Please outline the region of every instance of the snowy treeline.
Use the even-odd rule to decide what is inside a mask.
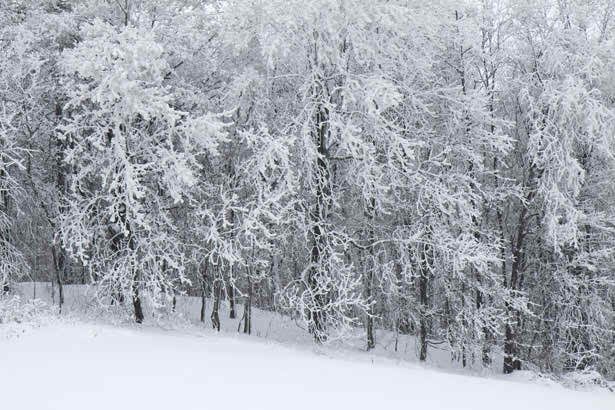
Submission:
[[[95,285],[99,302],[130,307],[138,323],[144,320],[143,304],[160,308],[173,305],[174,296],[185,293],[215,299],[211,323],[219,328],[218,305],[230,302],[230,314],[242,317],[244,332],[250,333],[251,306],[282,311],[303,323],[317,343],[343,339],[353,329],[364,327],[367,350],[375,346],[374,327],[417,336],[422,361],[436,344],[449,347],[454,361],[489,364],[494,353],[504,353],[504,373],[523,368],[554,372],[595,369],[608,377],[615,377],[615,4],[610,0],[502,0],[425,2],[420,0],[7,0],[0,8],[0,282],[4,284],[26,279]],[[235,312],[234,302],[242,302],[243,311]]]

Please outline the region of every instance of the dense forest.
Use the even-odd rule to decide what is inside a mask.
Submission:
[[[503,373],[525,368],[554,373],[592,369],[611,379],[615,375],[615,5],[611,0],[220,0],[4,0],[0,9],[0,283],[6,293],[19,281],[54,281],[61,310],[63,284],[90,284],[99,304],[130,310],[136,322],[148,321],[146,312],[170,308],[177,295],[186,294],[213,301],[213,314],[199,319],[220,328],[218,309],[223,302],[242,322],[242,331],[250,334],[252,306],[295,317],[318,344],[344,340],[351,330],[363,329],[366,350],[376,346],[375,328],[416,336],[422,361],[434,347],[445,346],[455,361],[490,366],[494,354],[504,355]]]

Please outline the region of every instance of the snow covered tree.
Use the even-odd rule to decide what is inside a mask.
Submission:
[[[534,313],[528,316],[511,307],[504,340],[504,373],[520,368],[522,361],[535,362],[533,355],[540,356],[540,367],[581,369],[592,362],[592,358],[602,354],[603,348],[597,340],[608,340],[610,311],[608,299],[613,277],[606,266],[612,266],[611,244],[612,239],[611,212],[601,204],[600,196],[606,194],[600,186],[610,179],[612,164],[613,107],[604,86],[611,58],[602,51],[604,14],[593,21],[583,14],[588,9],[577,3],[537,1],[530,6],[519,6],[513,10],[511,31],[515,35],[509,53],[514,56],[503,104],[512,124],[510,132],[516,141],[507,176],[515,180],[522,191],[519,200],[508,203],[503,212],[507,216],[502,228],[510,240],[509,268],[505,269],[506,285],[511,291],[528,295]],[[599,315],[594,309],[602,305]],[[577,15],[569,14],[573,10],[579,11]]]
[[[215,154],[219,140],[224,138],[223,125],[213,114],[192,118],[174,107],[174,96],[165,82],[171,68],[154,30],[128,27],[122,29],[97,20],[84,26],[80,33],[82,40],[75,48],[64,52],[61,63],[65,77],[64,86],[69,99],[65,106],[66,118],[62,131],[67,144],[66,159],[73,169],[70,184],[70,201],[62,222],[62,237],[68,249],[88,266],[101,294],[119,300],[125,295],[133,303],[136,321],[143,321],[141,294],[145,295],[154,306],[165,297],[170,297],[176,284],[186,281],[184,244],[178,240],[176,225],[172,215],[173,207],[191,200],[200,166],[196,156],[208,153]]]

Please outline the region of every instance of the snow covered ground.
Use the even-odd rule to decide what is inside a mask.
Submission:
[[[276,313],[253,308],[252,321],[252,336],[288,344],[312,346],[312,337],[293,320],[287,316]],[[415,335],[399,335],[383,329],[375,329],[376,347],[368,356],[373,357],[384,357],[395,360],[417,362],[419,358]],[[83,285],[64,285],[65,303],[63,309],[64,313],[76,313],[81,317],[86,316],[90,319],[98,319],[99,310],[97,306],[92,306],[91,297],[93,290]],[[448,370],[454,370],[466,373],[471,372],[478,374],[499,374],[502,367],[502,356],[497,354],[492,355],[493,364],[491,369],[483,369],[478,360],[474,368],[463,368],[460,361],[452,362],[450,354],[447,350],[430,348],[427,360],[428,366]],[[210,317],[213,304],[211,300],[206,301],[205,324],[199,323],[201,304],[201,299],[197,297],[177,296],[176,317],[172,320],[183,319],[185,323],[210,329],[211,325]],[[39,299],[50,305],[57,305],[58,298],[57,291],[50,282],[25,282],[19,284],[18,290],[23,300]],[[227,333],[236,334],[244,307],[239,302],[236,306],[237,319],[230,319],[228,304],[224,301],[220,306],[221,331]],[[365,332],[358,328],[355,340],[346,341],[345,349],[365,351]],[[132,312],[126,317],[132,321]],[[145,319],[151,322],[151,317]],[[470,360],[469,366],[473,367]]]
[[[398,365],[384,358],[376,362],[329,356],[286,346],[262,339],[204,331],[194,332],[167,331],[152,327],[116,327],[76,322],[44,326],[30,331],[18,338],[0,340],[0,363],[1,409],[56,409],[60,410],[159,409],[311,409],[404,409],[441,410],[445,409],[502,410],[538,409],[543,410],[615,410],[615,396],[607,393],[576,392],[557,386],[548,386],[445,373],[410,364]]]
[[[419,364],[416,358],[414,338],[378,330],[376,351],[362,352],[364,340],[359,338],[350,347],[315,349],[307,333],[286,316],[254,309],[252,337],[237,333],[238,319],[228,319],[228,305],[221,307],[222,333],[216,333],[209,327],[210,302],[207,307],[205,324],[199,324],[200,298],[178,297],[176,314],[160,325],[150,318],[143,327],[125,323],[119,326],[101,324],[100,310],[91,304],[88,287],[78,285],[65,286],[66,303],[60,320],[52,316],[29,326],[25,323],[0,326],[0,409],[85,409],[145,409],[206,409],[211,408],[240,409],[396,409],[415,408],[423,410],[449,409],[548,410],[615,410],[615,395],[605,391],[579,392],[567,389],[527,372],[517,372],[511,376],[500,376],[501,362],[494,365],[495,370],[475,369],[459,369],[459,363],[451,362],[449,352],[431,350],[427,364]],[[57,300],[50,283],[23,283],[18,288],[23,299],[38,298],[50,304]],[[239,304],[238,317],[243,312]],[[396,337],[398,349],[394,350]]]

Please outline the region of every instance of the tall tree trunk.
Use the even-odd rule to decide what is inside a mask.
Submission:
[[[236,319],[235,302],[235,295],[234,288],[235,284],[234,275],[234,267],[231,263],[228,273],[228,279],[226,283],[226,292],[229,304],[229,319]],[[229,213],[230,233],[231,242],[235,240],[235,213],[232,208],[227,212]],[[228,170],[231,185],[234,189],[235,171],[233,160],[233,155],[229,155]],[[240,115],[239,110],[237,114],[239,120]]]
[[[67,183],[66,176],[70,168],[65,162],[65,152],[67,142],[61,138],[57,138],[55,142],[56,147],[55,166],[57,170],[56,177],[56,189],[60,196],[66,195],[67,190]],[[66,273],[66,253],[62,240],[56,245],[52,245],[52,250],[56,272],[56,280],[58,285],[59,297],[59,313],[61,313],[64,302],[63,285],[63,280]],[[57,101],[55,109],[56,120],[59,122],[63,115],[62,105]],[[60,216],[66,214],[67,208],[63,201],[60,201],[58,209]],[[48,212],[48,218],[55,231],[56,222],[54,222]]]
[[[310,262],[311,266],[308,283],[314,296],[314,306],[309,313],[310,330],[314,337],[315,342],[320,344],[326,341],[327,337],[325,306],[328,298],[321,286],[321,277],[329,274],[327,260],[327,242],[325,228],[326,216],[331,193],[329,185],[331,177],[328,164],[327,142],[329,133],[329,112],[324,104],[319,104],[315,117],[315,128],[313,132],[313,138],[316,145],[318,156],[316,166],[316,182],[315,191],[316,201],[310,214],[312,227],[311,229],[312,245]],[[324,98],[326,93],[320,82],[314,91],[315,98],[320,99]],[[315,65],[318,65],[318,56],[315,55]]]
[[[0,187],[2,188],[0,194],[1,200],[2,198],[1,210],[5,215],[8,221],[9,217],[9,188],[7,183],[5,183],[6,175],[4,169],[6,166],[3,162],[1,170],[0,168]],[[6,226],[2,229],[0,229],[0,236],[3,240],[7,247],[8,247],[11,241],[11,235],[9,230],[9,226]],[[2,287],[4,292],[8,293],[10,289],[9,284],[11,280],[11,276],[6,274],[4,278],[0,277]]]
[[[369,257],[370,255],[370,260],[364,265],[366,269],[365,274],[365,295],[369,305],[366,315],[366,322],[367,352],[375,347],[374,322],[374,316],[373,291],[374,271],[377,265],[374,246],[370,246]],[[375,212],[375,199],[371,197],[366,214],[368,222],[371,226],[368,230],[369,237],[368,240],[370,242],[374,241],[375,235],[373,227]]]
[[[511,291],[516,291],[520,290],[520,282],[522,282],[523,272],[523,267],[522,262],[525,245],[525,240],[527,233],[527,228],[531,218],[529,214],[529,207],[536,194],[536,182],[540,178],[542,171],[536,169],[535,165],[532,164],[529,169],[528,178],[526,186],[527,190],[518,219],[516,236],[512,251],[512,260],[510,281],[506,284]],[[503,373],[509,374],[516,370],[521,370],[521,363],[518,357],[519,349],[517,344],[514,330],[511,323],[513,317],[516,317],[517,325],[521,324],[520,317],[520,313],[515,311],[510,304],[506,304],[506,308],[508,313],[508,318],[505,328],[504,353]]]

